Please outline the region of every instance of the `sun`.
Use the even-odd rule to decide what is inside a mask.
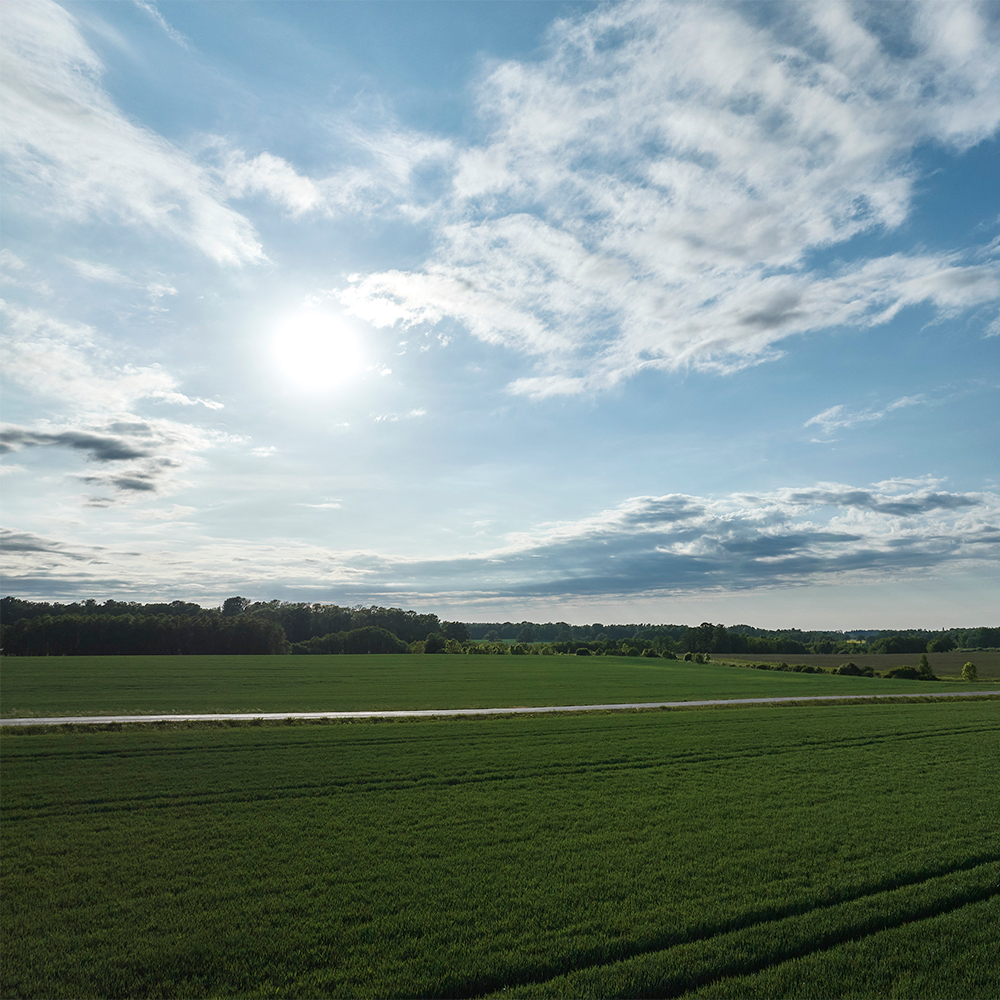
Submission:
[[[363,359],[361,348],[356,335],[336,316],[318,310],[295,313],[278,325],[272,343],[272,357],[279,371],[300,388],[312,391],[320,391],[340,386],[353,379],[362,371]]]

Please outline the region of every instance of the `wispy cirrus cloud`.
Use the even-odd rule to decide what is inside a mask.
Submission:
[[[162,280],[142,281],[132,277],[109,265],[79,259],[67,258],[66,260],[72,269],[87,280],[125,287],[144,287],[151,302],[155,303],[167,296],[177,296],[178,290]]]
[[[881,407],[870,407],[860,410],[849,411],[844,404],[837,404],[825,410],[806,421],[803,427],[818,426],[827,436],[841,429],[850,429],[870,423],[880,421],[890,414],[901,409],[927,404],[928,400],[924,393],[911,396],[903,396]]]
[[[2,55],[4,99],[0,113],[4,132],[4,159],[7,189],[20,194],[25,205],[44,206],[44,212],[74,219],[111,219],[144,228],[191,246],[219,263],[237,264],[265,259],[251,222],[225,204],[225,194],[212,175],[176,146],[126,118],[101,85],[104,65],[83,36],[72,14],[51,0],[5,5]],[[162,23],[162,17],[150,2],[139,5]]]
[[[867,583],[954,570],[1000,560],[1000,496],[994,493],[954,493],[931,481],[856,487],[836,483],[714,498],[680,495],[634,497],[585,519],[548,525],[510,536],[505,547],[453,558],[400,558],[387,553],[335,551],[319,545],[290,541],[210,540],[175,551],[160,540],[137,561],[133,549],[101,548],[92,581],[81,581],[79,561],[87,556],[83,548],[52,540],[35,540],[8,559],[10,579],[23,581],[25,592],[82,593],[110,575],[147,594],[174,592],[195,574],[204,587],[221,591],[251,585],[264,595],[306,587],[340,602],[436,599],[453,605],[525,598],[558,600],[610,596],[626,598],[704,592],[734,592],[843,580]],[[66,576],[60,577],[60,552]]]
[[[450,193],[431,217],[437,247],[421,269],[358,274],[340,297],[349,310],[378,326],[460,323],[475,336],[535,356],[536,373],[513,383],[513,391],[538,396],[598,389],[645,368],[691,366],[727,372],[774,356],[789,336],[840,326],[868,327],[886,322],[906,307],[924,303],[943,316],[1000,299],[1000,273],[994,248],[981,257],[917,251],[819,266],[814,255],[863,233],[897,228],[910,213],[915,175],[909,159],[917,144],[930,141],[961,151],[994,134],[1000,122],[999,26],[994,7],[976,3],[898,5],[891,25],[867,8],[832,2],[783,5],[778,18],[768,6],[639,2],[605,6],[553,26],[548,56],[534,63],[506,62],[494,67],[480,85],[479,108],[489,138],[457,153]]]
[[[145,12],[161,29],[171,40],[186,50],[190,50],[191,46],[187,38],[170,25],[156,6],[151,0],[132,0],[134,5]]]
[[[139,400],[147,399],[183,406],[202,406],[211,410],[223,408],[223,404],[215,400],[192,397],[180,392],[176,378],[157,365],[141,366],[120,363],[116,352],[103,342],[100,333],[88,325],[66,323],[42,311],[0,301],[0,310],[5,320],[5,331],[0,344],[4,378],[21,385],[35,395],[59,401],[59,406],[93,414],[122,413],[129,411]]]
[[[409,217],[419,217],[428,210],[419,204],[416,173],[434,166],[443,167],[454,158],[454,147],[449,140],[420,134],[391,122],[381,129],[366,132],[345,122],[334,127],[353,162],[320,177],[305,176],[284,158],[266,151],[251,157],[242,150],[229,148],[221,138],[211,143],[219,159],[216,171],[227,194],[233,198],[266,197],[294,217],[315,213],[330,217],[349,214],[369,215],[382,211]]]

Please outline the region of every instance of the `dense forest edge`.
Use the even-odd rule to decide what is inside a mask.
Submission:
[[[1000,628],[982,627],[939,630],[868,630],[847,632],[758,629],[747,625],[602,624],[574,625],[564,622],[462,622],[441,620],[437,615],[390,607],[252,601],[236,595],[214,609],[187,602],[151,603],[88,600],[69,604],[34,602],[8,596],[0,599],[0,649],[7,656],[270,654],[445,653],[527,655],[617,655],[705,661],[713,654],[739,654],[766,657],[837,653],[846,657],[885,653],[921,654],[921,667],[889,670],[883,676],[934,677],[926,666],[926,653],[1000,649]],[[874,673],[845,662],[839,672]],[[783,669],[814,669],[780,664]]]

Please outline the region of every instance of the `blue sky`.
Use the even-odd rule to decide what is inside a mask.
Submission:
[[[714,621],[800,628],[939,627],[996,623],[1000,599],[1000,488],[997,481],[1000,320],[1000,8],[997,4],[699,3],[8,2],[4,5],[3,488],[4,592],[34,599],[193,599],[210,606],[227,597],[402,605],[460,620]]]

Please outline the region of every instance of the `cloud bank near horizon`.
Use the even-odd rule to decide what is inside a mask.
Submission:
[[[1000,559],[1000,493],[953,493],[928,482],[887,482],[866,488],[829,484],[715,498],[686,496],[634,497],[586,519],[543,526],[532,532],[512,534],[503,548],[451,558],[404,559],[376,552],[343,552],[290,540],[189,540],[181,552],[162,542],[130,543],[128,547],[83,545],[4,528],[2,542],[10,561],[8,586],[23,596],[112,596],[123,591],[153,597],[182,595],[194,579],[203,590],[341,603],[425,603],[432,599],[452,607],[528,598],[559,600],[615,595],[624,597],[795,587],[820,581],[874,582],[966,568]]]

